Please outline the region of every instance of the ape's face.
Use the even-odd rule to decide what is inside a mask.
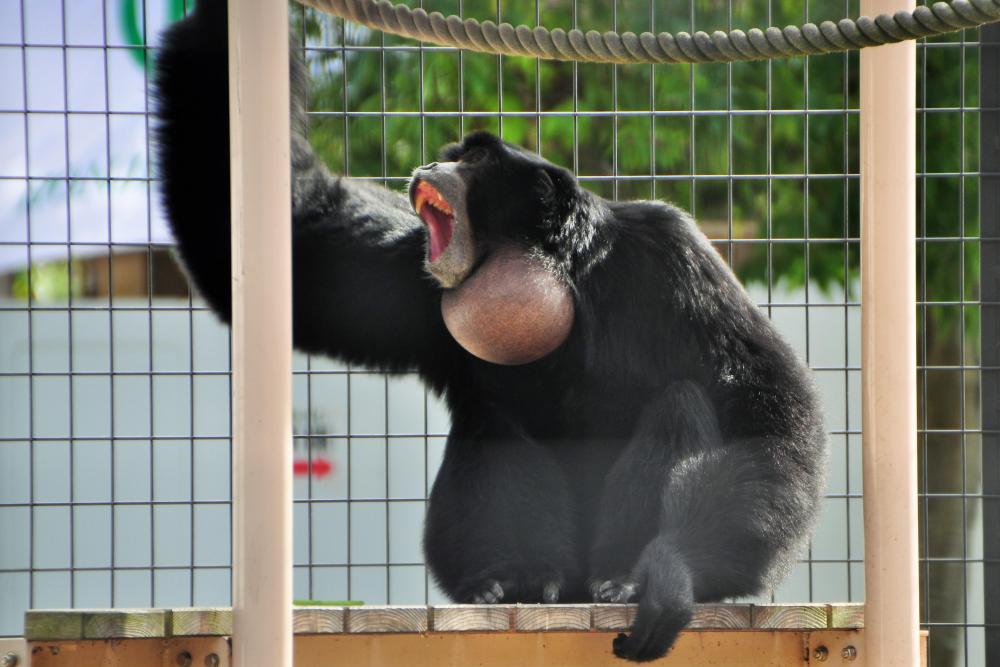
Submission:
[[[409,191],[412,205],[428,229],[426,268],[444,288],[455,288],[492,250],[512,242],[534,248],[565,215],[563,204],[571,198],[577,186],[568,172],[547,162],[538,156],[508,144],[485,132],[477,132],[466,137],[462,143],[449,145],[442,152],[442,160],[414,170]]]

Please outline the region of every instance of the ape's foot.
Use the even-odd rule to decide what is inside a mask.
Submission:
[[[639,591],[637,583],[617,579],[597,580],[590,581],[589,588],[592,597],[595,602],[602,603],[627,603],[633,601],[637,596]]]
[[[488,580],[484,585],[484,589],[478,593],[474,593],[472,597],[473,602],[477,604],[496,604],[502,601],[505,593],[503,587],[499,581],[493,580]]]
[[[542,593],[542,600],[544,603],[553,604],[558,602],[559,600],[561,588],[560,584],[553,582],[548,582],[543,586]]]
[[[488,579],[470,587],[465,595],[456,596],[456,600],[466,600],[476,604],[497,604],[503,602],[511,603],[520,602],[541,602],[550,604],[558,602],[563,592],[563,585],[561,580],[553,576],[520,578],[518,579]]]

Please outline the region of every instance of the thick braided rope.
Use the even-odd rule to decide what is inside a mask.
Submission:
[[[883,14],[874,18],[864,17],[781,28],[704,32],[643,34],[552,29],[465,19],[393,4],[387,0],[298,0],[298,2],[378,30],[430,43],[481,52],[534,57],[546,59],[620,63],[692,63],[758,60],[838,52],[943,34],[1000,20],[1000,0],[951,0],[918,7],[912,12],[900,11],[893,15]]]

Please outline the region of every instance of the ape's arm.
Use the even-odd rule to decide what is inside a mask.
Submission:
[[[293,178],[293,314],[294,343],[303,350],[331,354],[352,361],[394,370],[440,368],[453,346],[440,318],[440,290],[423,271],[424,229],[402,195],[382,188],[331,176],[312,152],[303,136],[305,117],[302,106],[306,82],[301,66],[293,61],[292,146]],[[179,250],[192,280],[212,307],[227,322],[231,316],[229,144],[226,4],[225,0],[200,0],[194,13],[168,30],[157,64],[158,125],[157,136],[164,201]]]

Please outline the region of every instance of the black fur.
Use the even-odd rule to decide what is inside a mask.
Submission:
[[[468,190],[469,212],[480,249],[513,239],[543,250],[572,287],[578,315],[571,335],[559,349],[539,362],[513,367],[491,365],[465,353],[445,330],[439,308],[441,289],[424,271],[425,231],[402,194],[332,176],[315,158],[302,136],[304,80],[296,65],[292,115],[294,178],[294,339],[298,347],[391,371],[414,369],[445,397],[454,421],[443,463],[432,491],[424,541],[427,561],[442,589],[458,602],[639,601],[639,612],[631,635],[614,641],[614,654],[638,661],[664,656],[692,615],[692,603],[753,594],[773,585],[809,533],[821,490],[826,446],[818,400],[807,371],[742,289],[731,272],[685,213],[660,202],[611,203],[581,189],[568,172],[482,132],[444,150],[442,159],[476,161],[475,177]],[[183,261],[196,285],[220,317],[229,318],[229,212],[225,2],[201,0],[194,15],[169,29],[158,64],[158,150],[166,205]]]

